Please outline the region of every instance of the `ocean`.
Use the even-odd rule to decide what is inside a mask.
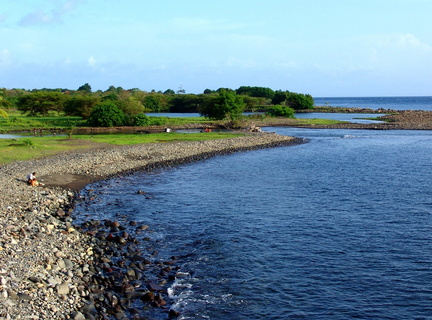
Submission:
[[[383,109],[406,110],[432,110],[432,97],[428,96],[422,96],[418,97],[314,97],[315,106],[330,106],[337,107],[358,108]]]
[[[142,250],[156,250],[161,261],[177,255],[181,275],[168,285],[171,307],[180,312],[180,319],[246,320],[251,319],[432,319],[432,201],[431,178],[432,131],[410,131],[278,128],[271,127],[263,130],[307,139],[307,144],[245,152],[215,157],[201,162],[113,179],[91,185],[82,191],[82,195],[92,192],[93,200],[79,202],[75,211],[77,217],[90,219],[135,220],[150,227],[149,241],[142,245]],[[166,313],[158,308],[142,309],[142,316],[152,319],[166,319]],[[148,197],[138,194],[136,190],[144,190]]]

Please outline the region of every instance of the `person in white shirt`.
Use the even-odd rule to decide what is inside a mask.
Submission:
[[[26,178],[26,180],[29,185],[36,186],[38,183],[36,179],[36,172],[31,172],[33,173],[28,174]]]

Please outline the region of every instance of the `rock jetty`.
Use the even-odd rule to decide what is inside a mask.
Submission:
[[[72,217],[76,192],[91,182],[132,173],[138,170],[151,170],[157,167],[175,165],[240,151],[302,143],[300,139],[268,133],[259,133],[237,138],[207,141],[162,143],[130,146],[112,146],[83,151],[66,152],[42,159],[11,163],[0,168],[0,319],[142,319],[142,309],[156,309],[166,314],[166,318],[176,318],[179,312],[170,308],[164,283],[176,278],[175,257],[168,261],[160,261],[150,258],[152,253],[132,251],[137,240],[135,236],[125,233],[122,225],[115,221],[88,221],[81,226],[76,225]],[[26,174],[34,171],[45,186],[29,187],[25,181]],[[144,232],[149,226],[136,226],[137,232]],[[149,269],[158,277],[150,279],[148,275]],[[140,307],[136,307],[135,301],[140,301]],[[124,256],[126,251],[130,259]]]

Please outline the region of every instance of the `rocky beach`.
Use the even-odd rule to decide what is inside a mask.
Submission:
[[[41,159],[17,162],[2,166],[0,170],[0,319],[146,319],[139,315],[143,309],[155,310],[163,318],[178,317],[176,310],[171,310],[166,286],[179,275],[175,257],[162,262],[153,252],[140,252],[136,245],[152,227],[129,220],[127,228],[118,221],[101,221],[89,219],[80,226],[72,217],[78,191],[91,183],[125,175],[138,171],[149,171],[162,167],[169,167],[234,152],[304,143],[302,139],[277,135],[272,133],[251,133],[243,137],[208,141],[163,143],[128,146],[96,146],[91,149],[66,152]],[[347,128],[388,130],[399,129],[432,130],[432,111],[400,111],[384,110],[386,122],[369,124],[348,123],[323,126],[308,126],[314,128]],[[32,187],[25,183],[26,174],[35,171],[43,186]],[[260,126],[290,125],[291,118],[269,123],[259,123]],[[136,230],[130,235],[126,230]]]
[[[137,237],[151,227],[130,221],[128,225],[136,227],[135,235],[127,234],[119,221],[98,221],[90,220],[80,226],[74,222],[72,215],[77,192],[89,183],[132,173],[139,170],[150,170],[200,160],[219,155],[242,151],[302,143],[301,139],[268,133],[256,133],[237,138],[210,141],[163,143],[129,146],[106,146],[89,150],[66,152],[42,159],[12,163],[1,167],[0,185],[1,190],[0,209],[0,319],[141,319],[139,308],[154,308],[166,318],[179,316],[175,310],[171,310],[165,284],[177,277],[176,256],[168,261],[160,261],[150,252],[140,252],[136,249]],[[32,187],[25,183],[26,174],[34,171],[44,186]]]
[[[432,111],[416,110],[403,110],[381,109],[376,110],[370,109],[365,109],[351,108],[343,112],[345,113],[365,113],[376,114],[377,120],[381,120],[383,122],[365,123],[342,123],[322,125],[317,124],[303,125],[296,124],[296,119],[281,119],[283,118],[272,119],[268,122],[260,123],[261,126],[291,126],[318,129],[362,129],[385,130],[432,130]],[[337,113],[339,108],[335,108],[323,112],[326,113]],[[318,113],[320,112],[318,108]]]

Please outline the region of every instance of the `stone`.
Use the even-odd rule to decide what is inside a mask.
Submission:
[[[63,259],[59,259],[57,262],[58,267],[61,269],[65,269],[66,267],[66,265]]]
[[[81,312],[83,312],[85,314],[96,314],[97,312],[97,310],[94,304],[93,303],[89,303],[85,305],[81,308]]]
[[[155,300],[155,296],[153,292],[149,291],[150,292],[146,292],[141,298],[142,301],[147,302],[153,302]]]
[[[18,293],[18,296],[19,300],[23,300],[28,301],[32,300],[32,298],[29,294],[23,293]]]
[[[130,269],[126,271],[126,275],[127,275],[129,279],[136,279],[136,275],[135,270],[131,269]]]
[[[69,259],[63,259],[65,266],[67,269],[72,270],[74,266],[73,267],[73,262]]]
[[[149,282],[147,285],[148,289],[151,291],[165,291],[165,289],[159,285],[153,282]]]
[[[72,314],[72,319],[75,320],[86,320],[86,317],[80,312],[74,312],[76,313]]]
[[[48,278],[48,283],[49,285],[54,287],[55,286],[59,284],[59,281],[53,277],[49,277],[51,278]]]
[[[20,300],[20,299],[19,295],[12,291],[8,290],[7,292],[10,299],[14,301],[16,301]]]
[[[180,316],[180,312],[176,311],[177,310],[170,309],[168,315],[169,318],[175,318]]]
[[[69,284],[67,283],[61,283],[56,286],[57,292],[60,295],[65,295],[69,294],[70,289],[69,288]]]

